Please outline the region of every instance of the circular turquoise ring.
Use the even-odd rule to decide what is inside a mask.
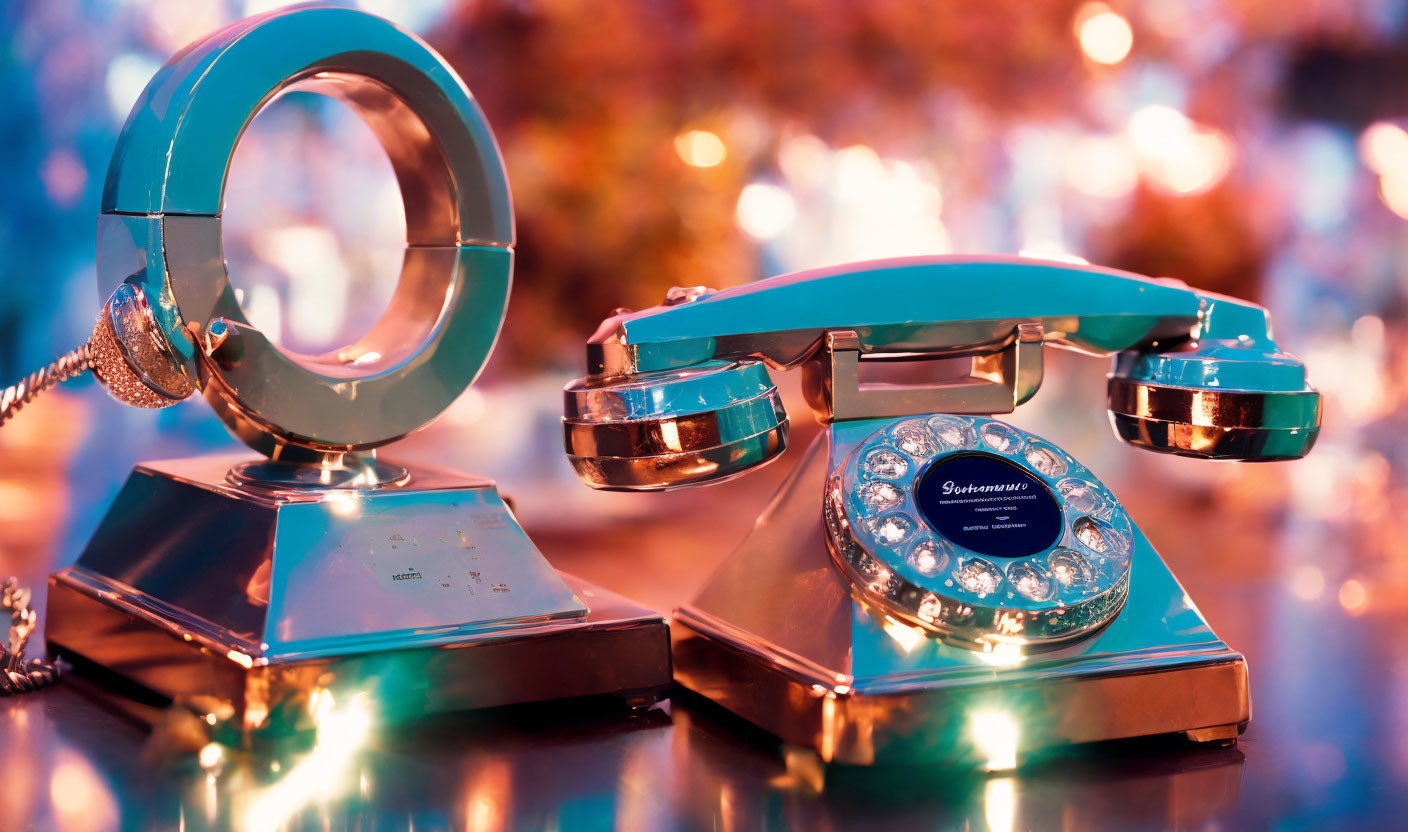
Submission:
[[[501,155],[484,115],[452,68],[420,39],[379,17],[344,8],[296,8],[255,16],[222,29],[174,56],[147,85],[124,126],[108,170],[99,220],[98,280],[104,297],[123,282],[142,289],[180,367],[236,435],[261,452],[283,458],[371,449],[406,435],[436,418],[473,382],[487,360],[501,327],[512,276],[514,229],[511,197]],[[247,320],[231,287],[220,240],[224,185],[235,146],[254,116],[277,96],[295,89],[322,93],[346,103],[369,123],[391,159],[405,203],[408,243],[400,280],[386,313],[368,333],[353,344],[323,355],[300,355],[281,350]]]

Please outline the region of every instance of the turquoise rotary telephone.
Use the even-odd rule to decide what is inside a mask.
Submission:
[[[974,760],[999,769],[1044,746],[1180,732],[1195,741],[1234,741],[1251,717],[1245,660],[1218,638],[1108,488],[1058,445],[990,417],[1015,410],[1041,387],[1044,345],[1113,357],[1106,407],[1119,438],[1144,449],[1208,459],[1281,460],[1304,456],[1317,438],[1322,410],[1303,363],[1276,347],[1265,309],[1244,301],[1109,269],[1017,258],[923,257],[854,264],[773,278],[731,290],[675,289],[663,306],[607,319],[587,343],[589,375],[565,388],[565,448],[578,475],[596,489],[650,491],[724,481],[776,458],[786,446],[789,422],[768,370],[801,367],[808,404],[828,428],[806,453],[745,540],[691,603],[675,611],[672,633],[676,681],[828,761]],[[874,361],[930,361],[933,381],[915,386],[865,382],[861,370]]]

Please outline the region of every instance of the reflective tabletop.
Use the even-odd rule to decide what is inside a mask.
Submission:
[[[1223,639],[1249,658],[1254,719],[1236,746],[1195,745],[1170,739],[1116,742],[1045,755],[1014,771],[986,775],[949,769],[826,767],[684,690],[649,710],[632,712],[613,702],[573,701],[464,714],[395,727],[365,724],[342,702],[318,734],[243,748],[207,745],[201,730],[158,706],[115,695],[107,683],[71,674],[52,690],[0,700],[0,827],[73,830],[251,828],[338,829],[774,829],[797,828],[1127,829],[1384,828],[1400,823],[1408,808],[1408,575],[1404,572],[1402,491],[1392,475],[1394,425],[1379,426],[1387,440],[1319,447],[1294,477],[1289,466],[1222,466],[1116,450],[1101,463],[1113,442],[1094,408],[1075,422],[1018,423],[1056,439],[1101,472]],[[739,539],[816,429],[801,425],[782,462],[733,483],[662,495],[595,495],[577,485],[538,492],[508,487],[531,534],[553,564],[661,610],[686,601]],[[9,438],[0,485],[10,501],[0,567],[40,591],[46,573],[71,561],[88,513],[100,512],[107,498],[84,485],[111,463],[97,447],[80,448],[68,474],[40,477],[20,438]],[[438,456],[446,435],[437,428],[406,443],[409,455]],[[1315,492],[1317,476],[1347,465],[1348,495]],[[49,415],[60,425],[74,399],[59,397]]]

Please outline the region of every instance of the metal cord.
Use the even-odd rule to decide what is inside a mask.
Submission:
[[[4,424],[42,391],[90,369],[92,361],[89,346],[86,344],[67,353],[13,385],[5,388],[0,398],[0,425]]]
[[[28,589],[19,587],[15,578],[11,577],[0,584],[0,609],[10,614],[8,638],[0,648],[0,697],[29,692],[52,684],[60,678],[60,666],[45,663],[38,659],[25,662],[24,654],[29,638],[37,624],[37,613],[29,606],[30,594]],[[0,425],[4,424],[41,392],[91,368],[92,358],[86,344],[59,358],[15,384],[5,388],[0,397]]]
[[[56,664],[48,664],[36,659],[25,662],[24,653],[30,637],[37,625],[37,613],[29,606],[30,590],[19,586],[16,578],[10,577],[0,584],[0,609],[10,613],[10,623],[7,642],[0,649],[0,696],[29,692],[57,682],[61,674],[61,668]]]

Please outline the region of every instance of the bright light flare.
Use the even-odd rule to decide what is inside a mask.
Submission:
[[[1128,122],[1127,133],[1136,150],[1143,155],[1154,158],[1166,158],[1178,152],[1186,142],[1193,129],[1191,121],[1179,111],[1166,105],[1155,104],[1142,107],[1133,113]]]
[[[1016,755],[1020,733],[1015,719],[1006,711],[990,709],[973,712],[970,717],[970,734],[975,747],[985,758],[984,769],[988,771],[1010,770],[1016,767]]]
[[[1164,105],[1148,105],[1135,112],[1128,121],[1127,134],[1145,171],[1160,185],[1176,194],[1187,195],[1205,191],[1222,180],[1230,168],[1232,156],[1231,140],[1220,131],[1194,123],[1178,110]]]
[[[1075,29],[1078,41],[1083,52],[1090,60],[1103,65],[1114,65],[1120,63],[1130,54],[1133,44],[1133,31],[1128,21],[1104,3],[1092,2],[1084,5],[1078,10],[1075,20]]]
[[[705,130],[689,130],[677,136],[674,141],[676,152],[685,163],[693,167],[704,168],[716,167],[727,158],[727,149],[722,139],[715,133]]]
[[[753,183],[746,186],[741,193],[736,207],[736,218],[741,230],[760,241],[775,238],[790,228],[796,220],[797,208],[793,195],[779,186],[763,183]]]
[[[50,779],[49,790],[57,828],[79,832],[113,829],[118,826],[118,804],[112,791],[104,780],[86,759],[68,749],[60,749]]]
[[[984,819],[989,832],[1010,832],[1014,829],[1016,816],[1016,792],[1014,779],[1010,777],[991,778],[984,786]]]
[[[974,656],[982,662],[995,667],[1014,667],[1023,663],[1026,658],[1019,644],[1007,642],[986,643],[982,652],[974,652]]]
[[[1088,136],[1075,140],[1067,151],[1063,166],[1063,173],[1068,184],[1085,194],[1104,199],[1116,199],[1127,195],[1133,191],[1138,181],[1138,167],[1126,141],[1116,136]]]
[[[1059,246],[1038,244],[1031,247],[1026,247],[1019,250],[1018,256],[1022,258],[1065,263],[1076,265],[1089,265],[1090,261],[1082,256],[1066,251]]]
[[[1349,579],[1342,584],[1338,593],[1338,599],[1342,608],[1350,615],[1357,616],[1365,610],[1368,604],[1368,588],[1363,582],[1357,579]]]
[[[357,516],[360,512],[361,506],[359,495],[355,490],[348,489],[331,492],[323,498],[333,513],[345,517]]]
[[[317,691],[310,701],[310,709],[317,719],[316,742],[313,751],[276,783],[257,796],[244,816],[245,827],[254,830],[270,830],[279,828],[312,800],[329,798],[343,782],[357,751],[365,744],[372,727],[372,715],[367,693],[359,693],[343,708],[337,708],[329,691]]]
[[[906,653],[912,652],[924,639],[923,633],[917,628],[895,620],[887,616],[883,625],[884,630],[900,647]]]
[[[1165,160],[1161,179],[1170,189],[1180,194],[1191,194],[1207,190],[1221,180],[1226,174],[1230,166],[1231,156],[1230,144],[1224,135],[1217,131],[1208,130],[1194,133],[1181,151]]]
[[[1359,153],[1362,160],[1370,169],[1382,176],[1391,176],[1402,177],[1408,174],[1408,131],[1391,122],[1381,121],[1372,124],[1361,134],[1358,144]]]
[[[1404,219],[1408,219],[1408,176],[1398,175],[1387,175],[1381,177],[1379,183],[1379,194],[1385,205],[1395,214]]]

